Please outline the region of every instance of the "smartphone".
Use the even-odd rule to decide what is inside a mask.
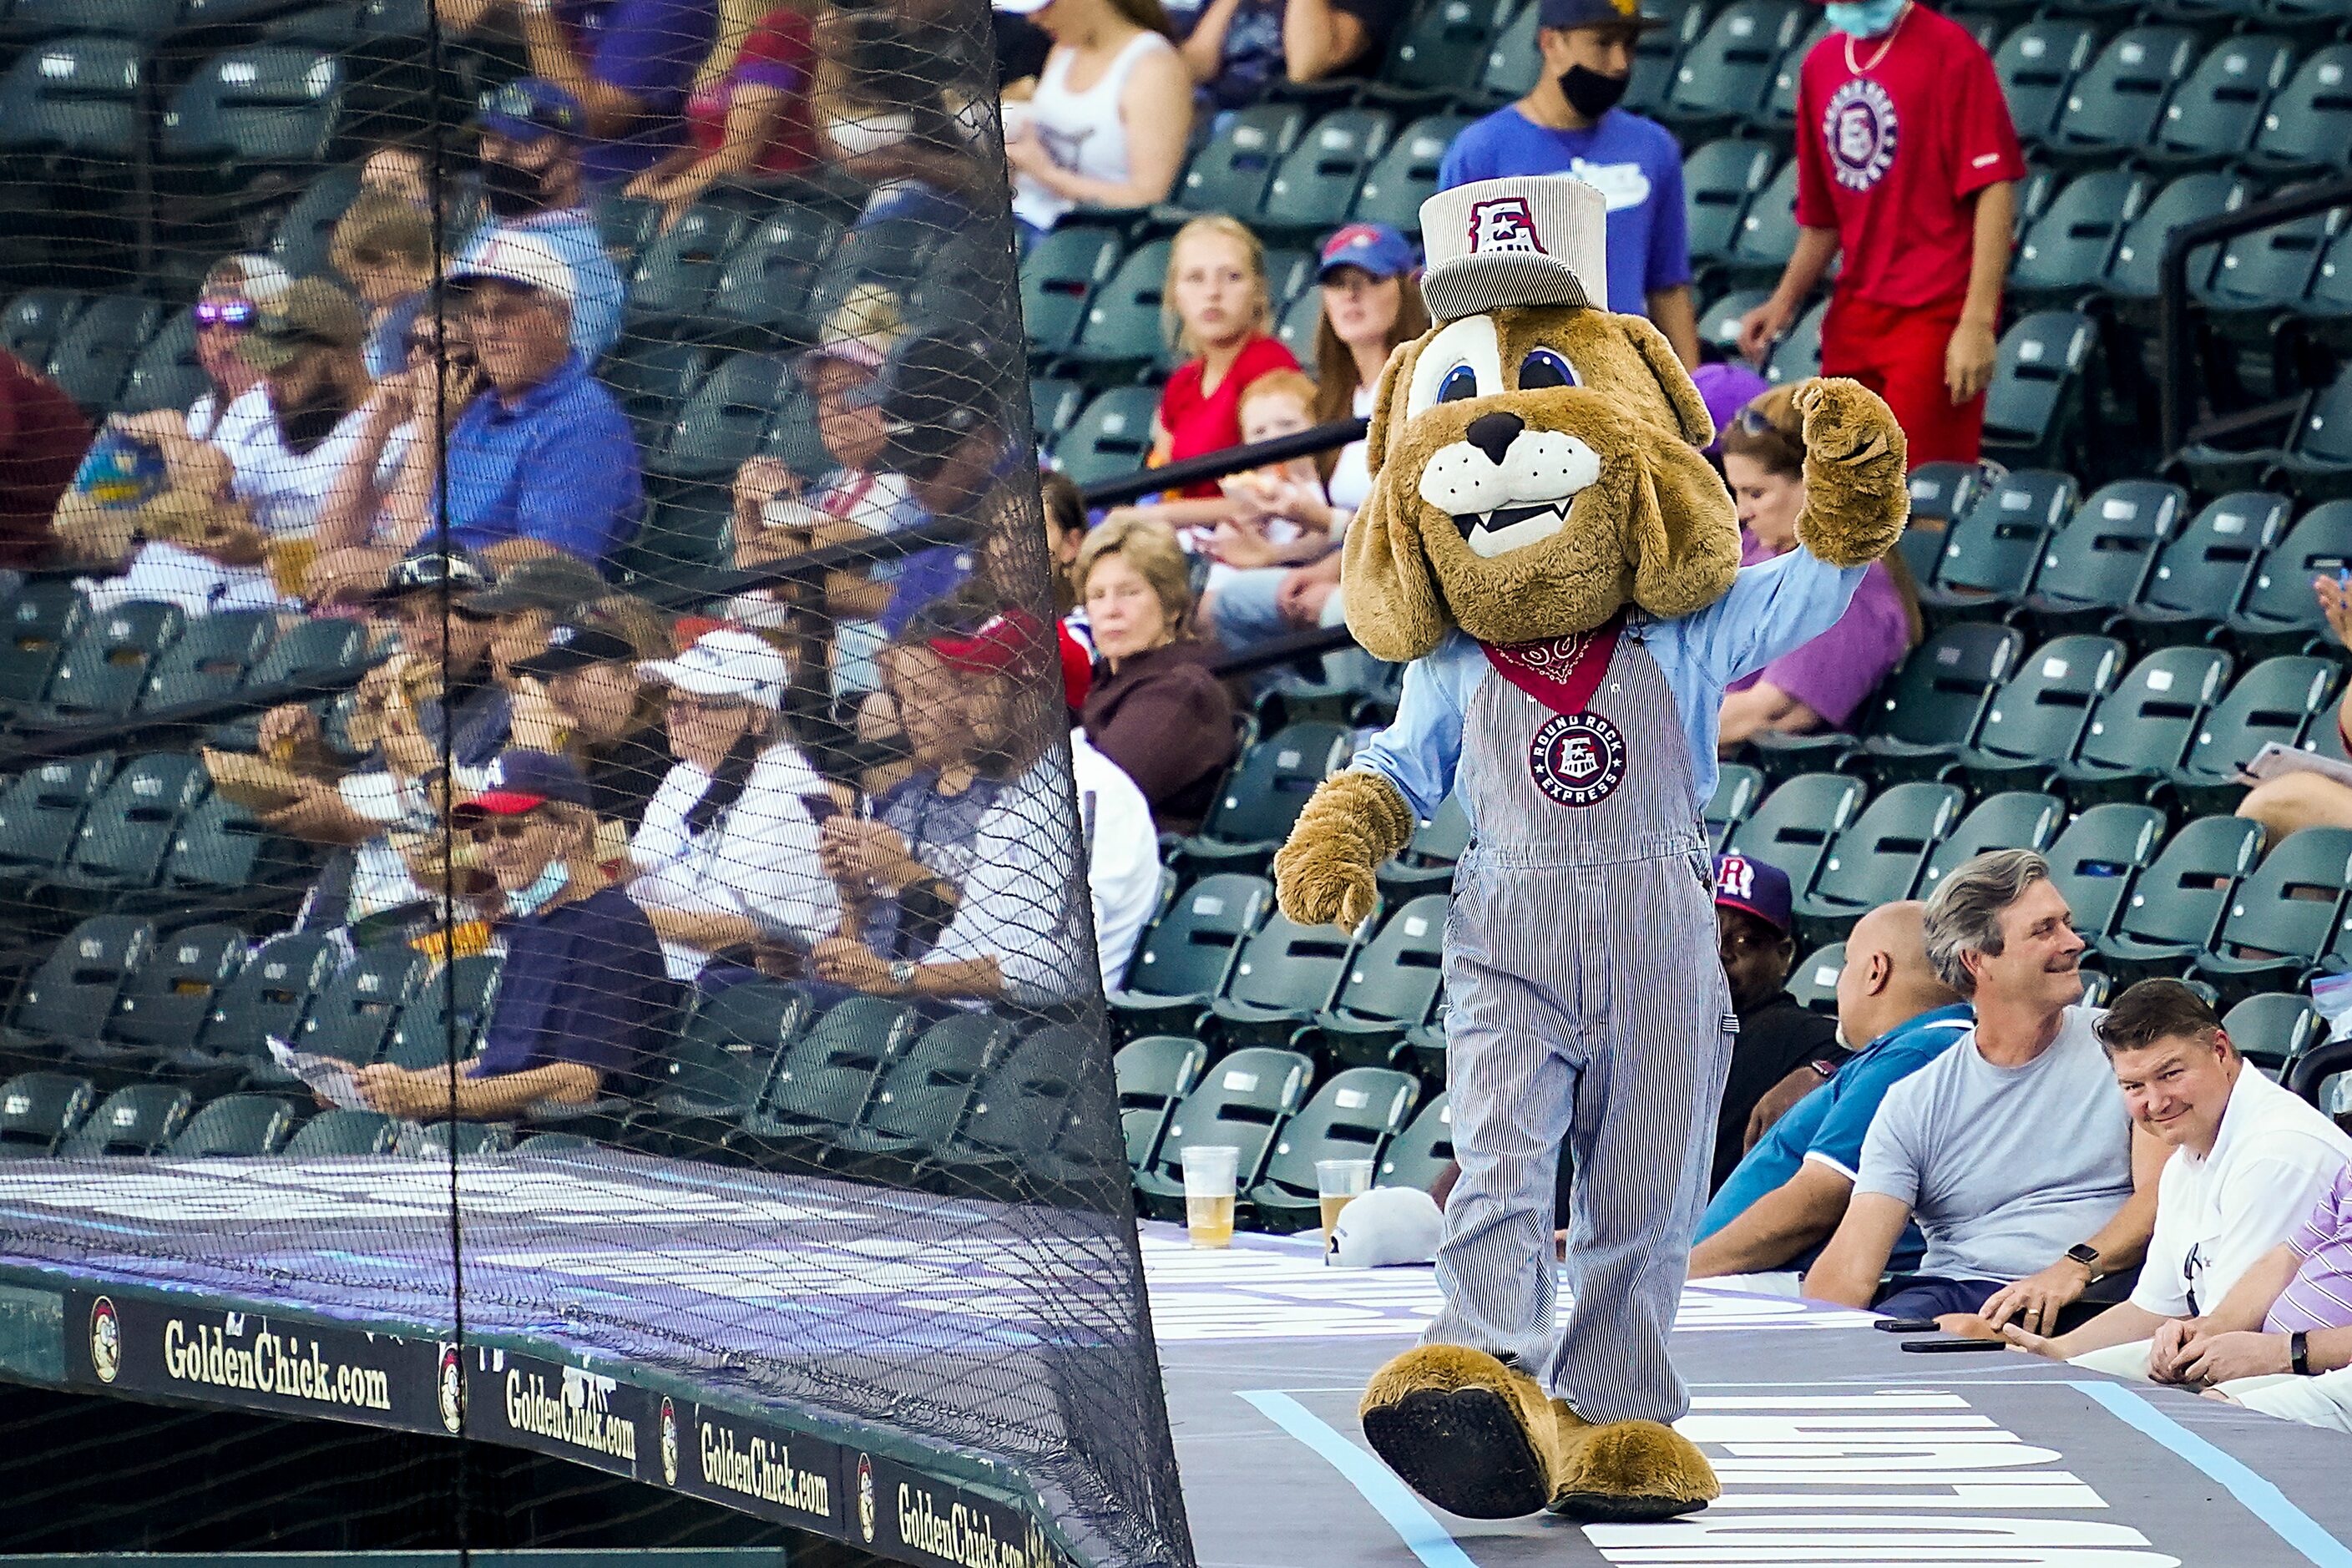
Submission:
[[[1906,1341],[1898,1348],[1903,1352],[1927,1354],[1950,1354],[2006,1352],[2011,1347],[2004,1342],[1951,1338],[1950,1339]]]
[[[814,822],[821,825],[842,809],[830,795],[819,793],[802,794],[799,797]]]
[[[1881,1319],[1870,1325],[1878,1331],[1892,1333],[1921,1333],[1937,1331],[1937,1324],[1932,1319]]]

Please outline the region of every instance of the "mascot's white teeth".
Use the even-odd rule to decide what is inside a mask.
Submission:
[[[1559,531],[1565,525],[1572,497],[1554,502],[1501,507],[1486,512],[1454,513],[1452,520],[1473,552],[1486,559],[1528,546]]]

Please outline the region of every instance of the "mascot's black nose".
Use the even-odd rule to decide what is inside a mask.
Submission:
[[[1485,415],[1471,422],[1465,431],[1465,438],[1484,452],[1491,463],[1500,465],[1509,447],[1525,427],[1521,417],[1507,412],[1495,412]]]

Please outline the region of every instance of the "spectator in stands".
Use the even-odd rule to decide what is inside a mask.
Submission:
[[[525,79],[559,89],[576,107],[583,171],[592,185],[616,185],[650,166],[684,141],[684,118],[690,87],[718,33],[715,0],[451,0],[436,14],[452,33],[471,32],[502,10],[509,11],[528,53],[532,77]]]
[[[1660,328],[1687,368],[1699,365],[1699,349],[1691,292],[1681,148],[1664,127],[1619,106],[1630,81],[1640,33],[1666,22],[1607,0],[1538,0],[1542,74],[1529,93],[1468,126],[1454,139],[1440,167],[1439,188],[1513,175],[1570,174],[1597,187],[1606,198],[1607,308],[1619,312],[1647,316]]]
[[[656,693],[638,675],[638,665],[667,655],[667,624],[639,602],[618,595],[584,605],[569,618],[550,625],[544,649],[515,661],[507,672],[512,682],[510,743],[516,749],[567,754],[581,767],[589,784],[593,816],[633,834],[672,763]]]
[[[1909,463],[1978,460],[1985,390],[1995,368],[1999,314],[2012,243],[2016,184],[2027,172],[2000,84],[1987,52],[1966,29],[1913,0],[1852,0],[1827,13],[1833,31],[1812,47],[1802,65],[1796,118],[1800,239],[1772,296],[1741,320],[1739,350],[1758,364],[1801,311],[1834,259],[1843,257],[1821,338],[1822,374],[1854,377],[1886,399],[1907,436]]]
[[[553,626],[583,606],[606,598],[613,592],[593,568],[575,557],[553,553],[522,560],[502,570],[495,584],[466,595],[456,603],[463,614],[489,623],[491,630],[487,651],[498,681],[511,691],[514,685],[513,666],[546,650]]]
[[[629,1091],[675,995],[649,917],[622,888],[609,885],[593,862],[590,789],[575,766],[560,757],[517,751],[502,755],[490,785],[456,806],[451,817],[496,885],[494,925],[506,951],[480,1053],[454,1076],[445,1068],[404,1069],[384,1062],[359,1068],[354,1074],[363,1099],[383,1114],[413,1120],[510,1120],[587,1105],[610,1090]]]
[[[1205,631],[1223,626],[1223,595],[1236,589],[1263,607],[1254,618],[1260,626],[1276,618],[1279,590],[1291,567],[1321,559],[1338,550],[1343,521],[1330,503],[1314,457],[1303,456],[1222,478],[1219,485],[1232,510],[1216,523],[1204,549],[1212,563],[1196,622]],[[1304,433],[1314,425],[1315,384],[1301,372],[1276,371],[1259,377],[1241,395],[1243,441],[1251,446]]]
[[[1084,727],[1088,738],[1141,787],[1163,832],[1192,832],[1207,813],[1218,782],[1235,752],[1232,697],[1210,668],[1211,647],[1190,635],[1192,606],[1186,560],[1169,528],[1146,517],[1107,521],[1093,531],[1081,550],[1075,573],[1101,666],[1083,706]]]
[[[1927,903],[1924,944],[1939,978],[1974,1005],[1978,1022],[1965,1040],[1889,1089],[1869,1130],[1847,1214],[1805,1279],[1805,1295],[1910,1319],[1975,1313],[1996,1328],[2013,1320],[2029,1331],[2045,1334],[2097,1279],[2137,1264],[2149,1237],[2163,1146],[2134,1129],[2093,1027],[2098,1014],[2081,1005],[2080,936],[2040,854],[2012,848],[1979,855],[1947,875]],[[1915,1215],[1927,1244],[1920,1270],[1879,1285],[1892,1252]]]
[[[1800,1005],[1785,986],[1794,958],[1792,892],[1788,876],[1778,868],[1740,853],[1717,856],[1715,876],[1720,958],[1739,1026],[1721,1100],[1709,1191],[1721,1187],[1741,1160],[1749,1117],[1765,1093],[1795,1071],[1813,1064],[1831,1070],[1849,1054],[1837,1045],[1833,1021]]]
[[[483,198],[491,216],[459,250],[460,265],[475,263],[500,236],[525,234],[543,242],[572,271],[570,338],[574,350],[592,365],[608,351],[618,335],[625,296],[624,286],[588,206],[583,142],[585,116],[575,97],[551,82],[530,77],[506,85],[488,96],[478,115],[478,165]]]
[[[1802,733],[1846,728],[1871,693],[1923,635],[1916,586],[1899,551],[1870,566],[1844,615],[1831,629],[1730,687],[1724,700],[1718,742],[1727,753],[1759,731]],[[1797,548],[1797,522],[1806,505],[1803,437],[1791,387],[1769,391],[1743,408],[1719,433],[1720,458],[1743,531],[1743,564],[1765,561]]]
[[[449,437],[446,475],[429,488],[436,513],[446,504],[448,533],[455,542],[500,563],[560,551],[593,563],[603,563],[635,534],[643,503],[637,454],[628,424],[612,397],[570,349],[567,336],[572,273],[540,235],[507,232],[451,273],[450,283],[461,298],[457,313],[486,384],[462,414]],[[417,441],[411,447],[411,464],[430,464],[433,443]]]
[[[0,351],[0,574],[14,574],[47,562],[53,547],[49,523],[92,443],[91,426],[70,397],[59,387],[13,354]]]
[[[1258,103],[1277,82],[1307,83],[1333,77],[1368,75],[1377,70],[1408,7],[1392,0],[1208,0],[1184,38],[1181,55],[1213,106],[1227,111]]]
[[[378,380],[404,369],[408,363],[410,328],[425,303],[435,262],[435,241],[430,216],[400,195],[364,190],[334,226],[330,245],[331,265],[351,284],[369,310],[364,353],[368,374]]]
[[[1089,529],[1087,509],[1076,483],[1060,471],[1045,471],[1039,477],[1041,505],[1045,531],[1049,590],[1055,610],[1092,658],[1092,648],[1072,571]]]
[[[1121,984],[1142,933],[1160,906],[1161,868],[1157,832],[1149,802],[1131,778],[1092,743],[1079,721],[1093,678],[1091,652],[1066,626],[1059,628],[1057,642],[1070,735],[1073,779],[1087,862],[1099,973],[1106,993]]]
[[[1241,441],[1240,395],[1258,377],[1273,371],[1298,369],[1289,351],[1269,334],[1273,312],[1260,241],[1244,225],[1229,216],[1191,219],[1174,237],[1164,288],[1163,327],[1188,359],[1169,377],[1154,424],[1152,462],[1159,466],[1232,447]],[[1184,489],[1183,497],[1213,503],[1205,508],[1172,511],[1164,518],[1172,526],[1214,522],[1225,510],[1217,484],[1208,480]]]
[[[1039,77],[1010,93],[1005,108],[1005,155],[1013,175],[1013,211],[1025,248],[1078,205],[1119,208],[1147,207],[1168,199],[1182,163],[1192,121],[1192,79],[1169,37],[1168,21],[1158,0],[999,0],[999,8],[1025,14],[1055,40]]]
[[[898,343],[886,363],[876,392],[887,433],[882,461],[908,478],[911,496],[922,514],[908,524],[961,521],[980,545],[943,543],[904,558],[879,624],[894,638],[919,607],[954,591],[971,577],[989,541],[1026,523],[1025,490],[1030,460],[1025,436],[1017,445],[1004,424],[1010,402],[1003,365],[1021,363],[1017,352],[1008,362],[993,345],[972,331],[929,331]]]
[[[828,8],[816,24],[821,68],[816,117],[820,150],[833,167],[870,192],[857,220],[859,227],[904,218],[947,232],[971,225],[1003,188],[1003,171],[986,167],[976,154],[989,108],[968,68],[970,48],[957,33],[911,17],[906,5]]]
[[[640,663],[637,673],[665,688],[669,746],[676,760],[647,807],[631,847],[632,893],[654,921],[671,977],[714,986],[752,977],[755,950],[772,942],[799,952],[836,927],[839,900],[819,857],[819,822],[841,805],[785,730],[781,711],[791,674],[785,657],[753,632],[724,627],[705,634],[677,657]],[[729,950],[738,950],[746,962],[712,963]]]
[[[230,406],[262,382],[262,374],[238,352],[238,344],[264,310],[278,305],[291,280],[278,263],[264,256],[248,254],[227,257],[209,268],[192,312],[195,327],[196,360],[210,386],[190,405],[179,428],[195,441],[209,440]]]
[[[2296,1233],[2352,1163],[2352,1139],[2311,1106],[2247,1065],[2202,997],[2179,980],[2138,982],[2117,997],[2095,1027],[2137,1126],[2169,1151],[2159,1180],[2152,1238],[2132,1296],[2061,1336],[2034,1335],[2010,1323],[2004,1334],[2020,1347],[2122,1376],[2176,1381],[2183,1369],[2179,1354],[2201,1311],[2224,1303],[2246,1276]],[[2154,1336],[2166,1330],[2164,1359],[2157,1358]]]
[[[360,190],[363,193],[379,193],[403,200],[417,209],[429,212],[433,205],[431,164],[424,149],[411,143],[394,141],[379,144],[369,152],[362,162]]]
[[[816,161],[809,100],[818,65],[814,27],[806,8],[783,4],[745,19],[734,15],[751,6],[722,3],[720,38],[697,74],[685,109],[688,142],[627,183],[623,194],[662,203],[665,232],[713,185],[739,178],[759,178],[800,174]]]
[[[1799,1275],[1842,1219],[1853,1189],[1866,1134],[1888,1089],[1938,1058],[1969,1029],[1974,1016],[1928,964],[1923,941],[1924,904],[1906,901],[1879,906],[1858,921],[1849,934],[1837,987],[1838,1029],[1843,1038],[1867,1042],[1842,1065],[1827,1055],[1795,1070],[1811,1089],[1787,1114],[1772,1121],[1715,1194],[1702,1218],[1688,1268],[1691,1278],[1744,1277],[1752,1288],[1795,1296]],[[1922,1244],[1915,1229],[1906,1229],[1892,1258],[1897,1269],[1916,1267]]]
[[[1694,385],[1699,393],[1717,438],[1702,450],[1721,474],[1722,437],[1747,406],[1770,389],[1770,384],[1746,363],[1735,360],[1705,363],[1691,374]]]
[[[2308,826],[2352,827],[2352,786],[2315,771],[2299,770],[2283,773],[2255,784],[2239,804],[2236,815],[2262,822],[2273,841]],[[2352,647],[2352,584],[2340,575],[2315,578],[2313,587],[2332,636],[2338,643]],[[2347,689],[2334,715],[2340,747],[2352,752],[2352,689]]]

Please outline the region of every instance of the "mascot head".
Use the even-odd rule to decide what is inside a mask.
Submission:
[[[1428,653],[1453,625],[1490,644],[1556,637],[1601,626],[1629,604],[1664,618],[1700,610],[1727,591],[1738,566],[1740,545],[1731,499],[1699,450],[1714,435],[1703,401],[1664,336],[1644,319],[1606,310],[1605,200],[1594,187],[1564,175],[1479,182],[1437,194],[1421,209],[1428,261],[1423,289],[1437,325],[1392,356],[1380,382],[1367,440],[1374,489],[1348,535],[1343,563],[1348,625],[1361,645],[1380,658],[1406,661]]]

